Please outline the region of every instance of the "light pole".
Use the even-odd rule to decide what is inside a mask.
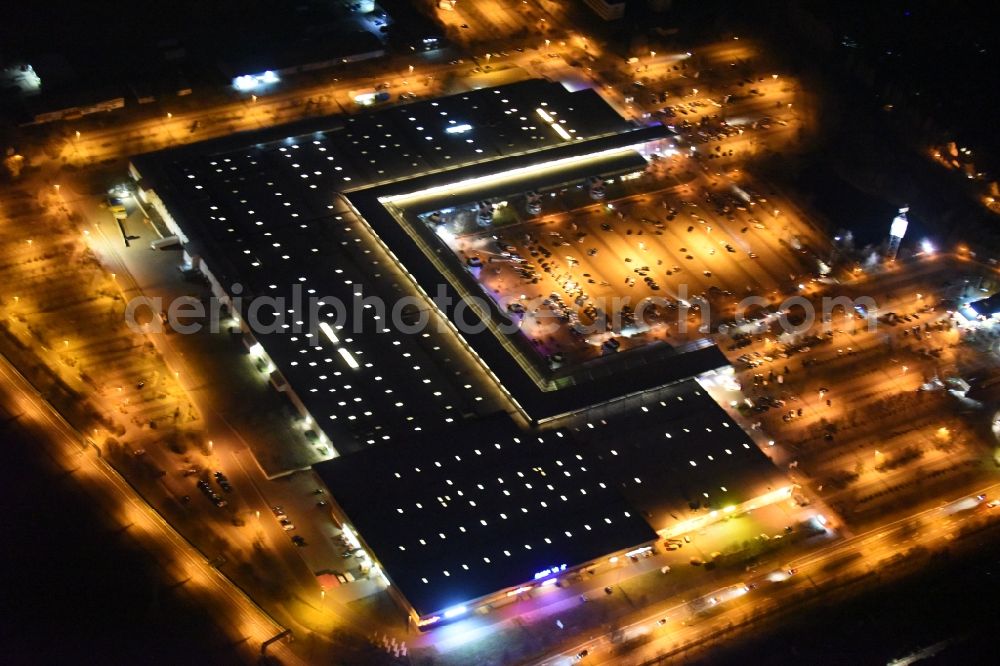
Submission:
[[[79,147],[81,136],[81,132],[77,129],[74,134],[73,148],[75,152],[78,159],[81,157],[80,152],[80,147]]]
[[[173,139],[171,134],[170,129],[168,122],[172,119],[173,116],[171,112],[167,112],[165,117],[166,119],[163,124],[164,124],[164,129],[167,136],[167,142],[171,143]]]

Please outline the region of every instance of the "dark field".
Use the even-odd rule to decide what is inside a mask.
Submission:
[[[125,531],[108,524],[88,504],[89,499],[70,476],[59,475],[36,442],[28,441],[8,414],[0,413],[0,444],[4,458],[0,470],[0,498],[2,502],[3,528],[0,568],[0,643],[5,664],[53,664],[88,663],[121,664],[235,663],[236,658],[215,630],[212,620],[162,580],[155,564]]]
[[[800,617],[790,613],[776,628],[758,630],[759,637],[734,641],[732,647],[710,650],[704,659],[685,663],[710,664],[714,666],[801,664],[819,665],[834,664],[886,664],[926,650],[919,664],[971,665],[996,663],[996,637],[1000,627],[1000,616],[996,611],[996,600],[1000,591],[1000,547],[993,532],[994,542],[977,543],[975,554],[934,559],[921,573],[890,584],[869,585],[860,595],[845,602],[806,610]]]

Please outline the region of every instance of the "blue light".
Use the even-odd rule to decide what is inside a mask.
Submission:
[[[449,619],[459,616],[467,612],[468,608],[464,605],[459,605],[445,610],[443,613],[444,618]]]

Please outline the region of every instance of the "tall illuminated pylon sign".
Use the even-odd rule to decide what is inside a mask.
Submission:
[[[895,260],[902,238],[904,237],[908,226],[908,221],[906,215],[909,209],[908,207],[902,207],[891,223],[890,230],[889,245],[887,251],[887,258],[891,261]]]

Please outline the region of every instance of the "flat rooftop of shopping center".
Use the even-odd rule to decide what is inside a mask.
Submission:
[[[330,488],[335,512],[350,524],[418,615],[427,615],[514,586],[636,546],[781,488],[783,482],[768,459],[692,378],[728,365],[720,351],[703,338],[682,349],[663,341],[560,365],[538,351],[499,298],[488,297],[464,313],[462,303],[489,294],[427,216],[447,206],[509,199],[525,193],[641,173],[652,153],[669,150],[671,134],[663,125],[633,126],[620,118],[592,91],[569,92],[556,83],[530,81],[217,140],[133,159],[131,167],[141,196],[154,205],[184,244],[186,257],[209,277],[217,294],[237,295],[248,346],[263,371],[278,375],[341,455],[314,467]],[[310,312],[308,299],[337,300],[343,308],[319,304]],[[427,323],[416,331],[405,328],[425,315]],[[443,294],[451,304],[429,300]]]
[[[414,289],[399,279],[409,277],[428,295],[443,290],[454,301],[440,310],[452,322],[470,275],[435,265],[437,235],[401,222],[392,212],[417,193],[437,193],[461,183],[521,188],[526,177],[539,187],[577,180],[588,174],[634,170],[646,162],[636,148],[669,138],[670,132],[660,124],[638,128],[624,121],[591,90],[569,92],[557,83],[531,81],[208,142],[135,158],[131,163],[142,193],[160,203],[187,250],[226,292],[239,283],[245,304],[260,296],[281,298],[287,305],[311,297],[331,297],[349,305],[359,297],[378,296],[389,308]],[[270,330],[253,333],[263,350],[331,441],[371,444],[404,432],[446,425],[456,419],[514,406],[526,420],[540,422],[727,364],[720,351],[703,342],[682,354],[665,342],[642,350],[597,358],[588,364],[553,370],[522,332],[500,333],[496,325],[510,319],[492,300],[480,314],[490,326],[461,333],[460,344],[476,361],[442,338],[455,336],[432,325],[421,335],[401,335],[376,308],[349,308],[345,318],[326,309],[318,316],[336,331],[337,343],[309,327],[301,311],[256,310]]]
[[[570,418],[557,429],[530,433],[518,428],[505,416],[461,423],[316,465],[314,469],[330,488],[343,515],[420,618],[507,591],[536,583],[549,576],[651,543],[659,533],[676,534],[697,529],[699,521],[746,510],[748,502],[787,490],[787,484],[767,457],[695,381],[687,381],[631,400],[617,409]]]

